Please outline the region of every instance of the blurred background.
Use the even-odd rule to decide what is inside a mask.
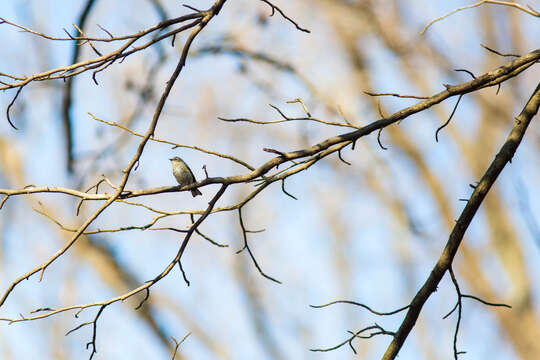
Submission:
[[[353,305],[338,304],[320,310],[308,307],[342,299],[364,303],[379,311],[390,311],[408,304],[435,264],[467,197],[495,155],[540,78],[539,67],[533,67],[500,87],[486,89],[464,96],[450,124],[435,137],[435,130],[449,118],[456,97],[383,130],[380,140],[387,150],[381,148],[374,133],[341,152],[348,165],[333,155],[285,181],[286,190],[299,200],[286,196],[278,183],[272,184],[242,209],[246,228],[265,232],[247,234],[250,247],[264,272],[282,282],[281,286],[262,277],[246,252],[235,254],[244,244],[237,211],[211,215],[199,230],[225,247],[216,247],[199,235],[193,237],[181,263],[192,286],[187,287],[178,268],[152,288],[150,300],[139,311],[133,311],[141,297],[107,307],[98,322],[96,359],[139,358],[170,359],[176,339],[193,332],[180,347],[177,359],[378,359],[392,338],[381,336],[353,342],[358,356],[346,345],[332,352],[314,353],[308,349],[333,347],[349,337],[349,333],[377,323],[390,331],[397,330],[404,313],[381,318]],[[421,100],[366,96],[363,91],[429,96],[445,89],[443,85],[470,81],[470,75],[453,69],[466,69],[478,76],[512,60],[487,51],[480,44],[507,53],[523,55],[538,48],[539,19],[510,7],[486,5],[458,13],[432,25],[423,36],[419,31],[432,20],[470,2],[325,0],[275,1],[285,13],[312,33],[303,33],[260,1],[230,0],[194,42],[187,65],[169,96],[155,134],[156,138],[229,154],[257,167],[273,157],[262,148],[290,151],[306,147],[350,129],[305,121],[263,125],[223,122],[218,117],[281,120],[271,103],[293,118],[306,116],[300,104],[286,102],[300,97],[315,118],[363,126]],[[68,187],[84,191],[99,181],[103,173],[117,185],[140,140],[122,129],[96,121],[88,113],[145,134],[162,91],[177,62],[187,34],[181,34],[172,47],[168,40],[131,56],[97,75],[98,86],[87,72],[67,83],[60,81],[36,82],[24,88],[10,112],[18,132],[0,120],[0,188],[18,189],[28,185]],[[470,359],[537,359],[540,355],[539,279],[540,253],[540,128],[535,118],[510,166],[506,167],[468,231],[453,266],[462,291],[492,302],[510,304],[512,309],[488,307],[473,300],[465,300],[457,347]],[[172,231],[153,231],[147,228],[87,235],[49,268],[40,284],[36,275],[18,286],[0,311],[0,317],[17,317],[38,308],[102,301],[123,293],[158,275],[175,256],[183,235]],[[78,199],[57,193],[10,197],[0,212],[0,284],[2,293],[14,279],[46,260],[73,236],[51,219],[70,229],[79,227],[100,204],[86,201],[76,216]],[[90,355],[85,346],[92,338],[92,328],[87,326],[65,337],[67,331],[94,318],[97,309],[88,309],[77,316],[68,312],[43,320],[0,325],[0,359],[79,359]],[[454,306],[458,297],[448,275],[430,299],[400,353],[400,359],[452,359],[456,314],[442,319]],[[203,164],[211,176],[241,175],[249,171],[235,162],[188,148],[173,148],[167,143],[149,142],[126,188],[137,189],[176,185],[168,158],[181,155],[199,179],[204,178]],[[175,0],[94,1],[84,21],[84,32],[91,36],[107,37],[98,24],[117,36],[134,33],[166,19],[190,12]],[[74,56],[74,43],[45,40],[2,23],[0,27],[0,72],[23,76],[70,64]],[[88,1],[0,1],[0,17],[53,36],[65,37],[64,27],[72,33]],[[149,225],[158,214],[144,207],[116,202],[90,226],[89,230]],[[163,194],[133,199],[159,211],[203,210],[219,186],[201,187],[202,197],[192,198],[188,192]],[[231,186],[217,206],[235,204],[254,190],[253,183]],[[187,214],[160,218],[153,227],[185,228],[192,222]],[[79,62],[97,56],[86,44],[75,54]],[[16,93],[13,89],[0,94],[0,106],[4,112]],[[102,54],[118,49],[118,43],[95,43]],[[203,10],[213,4],[209,0],[188,3]],[[528,1],[533,8],[540,8],[539,1]],[[104,183],[99,191],[111,191]]]

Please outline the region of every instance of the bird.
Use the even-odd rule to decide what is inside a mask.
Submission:
[[[178,183],[182,186],[186,186],[196,182],[195,176],[187,164],[180,158],[180,157],[176,156],[168,160],[172,162],[173,174]],[[193,197],[203,194],[196,188],[190,190]]]

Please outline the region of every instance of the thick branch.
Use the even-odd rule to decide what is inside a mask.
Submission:
[[[451,233],[443,252],[428,278],[411,302],[410,307],[399,329],[396,333],[393,340],[383,356],[383,360],[395,359],[409,333],[414,326],[423,306],[431,294],[436,291],[437,287],[443,276],[450,268],[465,233],[488,192],[505,166],[510,162],[523,137],[528,126],[540,107],[540,83],[520,114],[515,120],[514,126],[502,147],[478,184],[456,223]]]

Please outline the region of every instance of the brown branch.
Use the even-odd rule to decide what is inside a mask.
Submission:
[[[282,179],[308,168],[321,158],[340,149],[350,143],[376,130],[401,120],[413,114],[424,110],[452,96],[459,95],[497,84],[523,71],[536,62],[540,56],[540,51],[536,50],[530,53],[477,78],[469,82],[454,86],[448,86],[446,90],[426,100],[397,112],[391,116],[374,122],[356,131],[329,138],[324,141],[309,148],[288,153],[280,153],[280,156],[268,161],[264,165],[248,174],[223,178],[207,178],[191,187],[196,187],[213,183],[220,183],[224,185],[249,181],[263,175],[271,169],[282,163],[298,158],[315,155],[316,156],[304,164],[272,180]],[[1,306],[9,294],[18,283],[39,271],[43,272],[48,265],[66,251],[84,231],[91,222],[108,206],[117,199],[179,190],[177,187],[168,187],[138,191],[123,191],[124,187],[131,170],[137,162],[147,141],[152,134],[167,95],[165,92],[156,111],[152,124],[132,161],[124,172],[124,177],[122,183],[114,194],[91,195],[69,189],[55,188],[38,188],[18,190],[0,190],[0,193],[7,195],[23,194],[37,192],[63,192],[89,199],[108,200],[78,231],[67,245],[44,264],[16,280],[5,293],[1,300]],[[191,36],[184,48],[182,58],[172,79],[176,78],[184,63],[188,48],[192,40]],[[200,25],[192,34],[200,32]],[[168,82],[168,91],[172,85],[172,81]],[[190,190],[189,186],[183,190]],[[258,191],[252,193],[254,197]]]
[[[201,232],[199,231],[201,230],[196,229],[195,232],[204,239],[211,243],[213,245],[219,247],[227,247],[230,245],[226,244],[221,244],[215,241]],[[193,226],[194,222],[195,224],[194,214],[190,214],[190,218]]]
[[[436,142],[438,142],[439,141],[438,136],[439,132],[447,126],[450,122],[456,111],[460,101],[463,96],[464,95],[460,95],[457,100],[455,105],[449,117],[446,122],[442,125],[436,130],[435,135]]]
[[[128,41],[117,50],[105,55],[90,60],[79,62],[74,64],[53,69],[26,77],[18,77],[11,75],[2,73],[1,75],[17,81],[0,87],[0,90],[22,87],[33,81],[43,81],[55,79],[67,79],[75,76],[87,71],[94,70],[94,75],[98,72],[103,70],[118,60],[124,59],[128,56],[145,49],[154,44],[166,38],[178,33],[197,26],[203,23],[208,12],[203,13],[187,15],[165,22],[141,32],[134,37],[130,37]],[[169,26],[171,21],[174,23],[184,22],[192,19],[196,19],[194,21],[162,35],[156,37],[137,47],[130,46],[142,37],[165,26]],[[96,41],[96,39],[86,39]],[[132,50],[127,51],[130,47]]]
[[[310,30],[301,27],[293,20],[289,17],[278,7],[267,0],[260,0],[262,1],[271,7],[272,11],[270,15],[271,16],[273,16],[276,10],[281,14],[281,16],[293,24],[296,28],[297,29],[303,32],[310,33]]]
[[[352,345],[352,341],[356,338],[364,339],[368,339],[378,335],[387,335],[394,336],[394,333],[387,331],[377,324],[374,325],[364,328],[356,332],[348,331],[352,336],[351,336],[341,343],[335,346],[328,348],[322,348],[310,349],[310,351],[315,352],[329,352],[337,349],[349,343],[349,345],[354,354],[358,354]],[[364,332],[369,330],[378,330],[373,332],[372,332],[367,335],[360,335]]]
[[[106,306],[107,305],[102,305],[104,306],[101,306],[96,315],[92,323],[93,323],[92,334],[92,338],[91,342],[87,343],[86,348],[88,349],[89,346],[92,346],[92,351],[90,355],[89,360],[91,360],[93,357],[97,352],[96,342],[97,330],[97,322],[99,318]]]
[[[490,0],[483,0],[474,4],[462,7],[455,9],[448,13],[433,20],[428,23],[420,33],[420,34],[424,34],[431,25],[452,15],[457,12],[464,10],[469,9],[480,6],[484,4],[488,4],[501,5],[506,6],[513,7],[531,15],[536,17],[540,17],[540,13],[536,11],[529,6],[527,8],[523,6],[513,2],[508,1]]]
[[[462,353],[457,350],[457,341],[459,330],[460,325],[462,317],[462,296],[460,288],[452,268],[451,265],[448,271],[455,288],[458,298],[455,306],[453,310],[444,317],[444,318],[448,317],[457,307],[458,313],[454,334],[453,341],[453,346],[454,360],[458,360],[458,355]]]
[[[72,36],[68,34],[68,38],[55,37],[33,30],[0,17],[0,24],[7,24],[16,28],[17,28],[23,32],[29,33],[48,40],[57,41],[83,41],[106,42],[112,42],[137,39],[156,31],[188,20],[204,17],[204,13],[198,13],[185,15],[172,19],[164,20],[153,26],[133,34],[121,36],[114,36],[107,30],[98,24],[97,26],[106,33],[109,37],[105,38],[78,36]]]
[[[469,93],[490,86],[494,86],[524,71],[540,59],[540,48],[478,77],[474,80],[453,86],[448,86],[446,90],[436,94],[427,99],[416,104],[405,108],[389,116],[373,122],[355,131],[332,137],[305,149],[289,152],[285,152],[269,149],[270,152],[276,152],[279,156],[268,161],[258,168],[246,174],[227,177],[210,177],[193,184],[180,188],[176,186],[162,187],[143,190],[131,190],[125,191],[117,198],[122,199],[178,191],[187,191],[197,187],[213,184],[229,184],[244,183],[263,176],[272,169],[285,162],[318,154],[338,144],[342,147],[343,144],[353,143],[360,138],[368,135],[375,131],[407,118],[412,115],[425,110],[451,97]],[[113,194],[88,194],[75,190],[58,187],[34,187],[32,188],[15,190],[7,189],[0,189],[0,193],[9,196],[43,192],[62,193],[90,200],[109,200]]]
[[[302,107],[305,112],[307,117],[309,118],[312,116],[310,112],[304,102],[301,98],[296,98],[296,99],[288,101],[286,102],[290,104],[293,103],[300,103]]]
[[[11,284],[5,292],[0,300],[0,307],[3,305],[9,295],[19,283],[40,271],[40,280],[42,279],[45,269],[68,250],[77,240],[91,223],[111,204],[118,199],[123,192],[129,178],[131,172],[136,164],[139,160],[145,147],[149,140],[153,135],[165,103],[175,82],[184,66],[186,62],[188,52],[195,38],[211,19],[218,14],[226,0],[217,0],[209,10],[203,13],[203,17],[197,20],[198,24],[188,37],[182,51],[181,56],[174,71],[166,85],[155,111],[150,125],[144,137],[140,143],[135,154],[130,162],[123,171],[123,178],[118,188],[112,196],[96,211],[87,220],[78,230],[68,243],[42,264],[16,279]],[[184,249],[187,244],[187,240],[183,247]],[[204,219],[204,214],[199,220]]]
[[[72,106],[72,91],[74,78],[69,78],[66,82],[63,90],[62,105],[62,113],[65,137],[66,139],[66,164],[68,172],[73,172],[73,164],[74,158],[73,156],[74,142],[72,120],[71,112]],[[87,1],[81,14],[77,25],[74,24],[81,36],[85,36],[83,29],[85,28],[86,22],[92,9],[96,2],[95,0],[87,0]],[[71,65],[75,64],[79,59],[81,46],[76,41],[73,45],[73,50],[71,61]],[[88,40],[89,44],[99,56],[103,56],[94,46],[90,40]]]
[[[387,316],[396,314],[409,308],[411,306],[409,305],[405,306],[401,308],[388,312],[381,312],[374,310],[370,307],[364,304],[348,300],[337,300],[326,304],[320,305],[310,305],[310,307],[315,308],[322,308],[327,307],[334,304],[344,303],[345,304],[349,304],[361,307],[376,315],[381,316]]]
[[[18,88],[15,95],[11,101],[8,105],[6,111],[6,116],[7,120],[11,127],[12,127],[16,130],[18,130],[18,129],[13,123],[11,120],[10,114],[10,110],[13,105],[21,92],[24,86],[22,86]]]
[[[245,167],[250,170],[254,170],[254,167],[241,160],[230,155],[224,154],[210,150],[205,149],[197,146],[188,145],[176,143],[171,141],[153,137],[149,140],[170,145],[174,148],[187,148],[196,150],[207,154],[214,155],[219,157],[228,159],[237,163]],[[111,122],[106,120],[101,119],[92,114],[93,113],[88,113],[93,119],[99,122],[112,126],[117,127],[135,136],[140,137],[144,137],[144,135],[136,132],[125,126],[115,122]]]
[[[476,76],[470,71],[466,69],[454,69],[454,71],[459,72],[464,72],[471,76],[474,79],[476,79]]]
[[[244,244],[243,248],[237,251],[236,254],[240,254],[243,250],[247,250],[255,266],[261,275],[266,278],[270,280],[279,284],[283,284],[278,280],[266,274],[259,265],[253,253],[250,248],[248,243],[247,236],[248,231],[246,229],[243,220],[242,213],[242,209],[241,206],[238,210],[238,214],[244,242]]]
[[[520,57],[520,55],[516,54],[506,53],[502,53],[498,51],[491,48],[484,44],[480,44],[483,48],[493,53],[503,57]]]
[[[381,135],[383,128],[380,128],[377,134],[377,140],[378,144],[381,148],[383,150],[388,150],[388,148],[383,145],[381,141]]]
[[[188,332],[179,342],[173,337],[171,335],[171,339],[175,342],[175,348],[173,352],[171,360],[174,360],[176,356],[179,347],[192,333],[193,332]]]
[[[148,281],[136,288],[116,297],[104,301],[91,303],[74,305],[60,308],[58,309],[48,309],[49,312],[31,317],[9,318],[0,318],[0,321],[8,322],[8,324],[25,321],[29,321],[46,318],[54,315],[60,313],[73,310],[79,310],[77,314],[83,310],[88,308],[100,306],[107,306],[119,301],[123,301],[143,291],[147,291],[151,287],[162,279],[167,276],[181,258],[188,243],[192,235],[198,227],[212,211],[217,201],[224,193],[228,185],[222,185],[210,202],[205,212],[187,232],[181,245],[178,252],[175,257],[164,270],[153,279]]]
[[[338,158],[344,163],[350,166],[351,165],[352,165],[351,163],[345,160],[342,156],[341,150],[343,149],[339,149],[338,152]],[[379,131],[380,133],[380,130]]]
[[[513,308],[510,305],[502,303],[494,303],[486,301],[475,296],[466,294],[465,294],[460,295],[464,298],[467,298],[475,300],[485,305],[490,306],[496,307],[500,307]]]
[[[518,147],[532,118],[536,115],[540,106],[540,84],[539,84],[520,114],[516,119],[513,127],[505,142],[475,189],[469,201],[462,212],[450,235],[444,250],[428,278],[413,299],[405,318],[383,356],[383,360],[395,359],[408,335],[414,326],[425,303],[432,293],[436,291],[438,285],[445,273],[449,270],[466,231],[488,192],[505,166],[510,162]]]
[[[344,123],[329,121],[324,120],[312,117],[304,106],[304,110],[307,111],[308,117],[294,117],[296,118],[286,116],[277,106],[270,104],[268,105],[277,111],[282,118],[281,120],[273,120],[269,121],[257,120],[246,118],[230,118],[218,117],[219,120],[227,122],[246,122],[256,124],[263,124],[261,125],[270,124],[277,124],[286,122],[297,121],[311,121],[328,125],[335,126],[350,128],[354,128],[358,129],[362,127],[348,123]]]
[[[105,177],[104,179],[100,179],[96,184],[88,188],[85,192],[86,193],[87,193],[94,188],[96,189],[95,193],[97,194],[99,191],[99,186],[102,182],[106,182],[106,181]],[[85,199],[83,198],[81,198],[77,206],[76,211],[76,216],[78,216],[83,203]]]
[[[2,200],[0,203],[0,211],[8,199],[9,197],[9,195],[6,195]]]
[[[182,263],[181,261],[178,261],[178,265],[180,270],[182,274],[183,279],[186,284],[189,288],[190,285],[190,282],[187,278],[186,274],[183,268]]]
[[[84,232],[83,235],[93,235],[103,233],[107,233],[124,231],[137,230],[143,231],[147,230],[151,231],[168,230],[187,233],[189,230],[181,230],[168,227],[166,228],[152,228],[158,221],[168,216],[183,215],[200,215],[204,214],[206,210],[191,210],[169,211],[165,211],[153,208],[145,204],[128,201],[120,199],[116,201],[130,205],[143,207],[160,215],[155,217],[154,219],[147,224],[140,226],[126,226],[110,229],[103,229],[89,230]],[[261,186],[247,196],[241,201],[235,204],[227,206],[212,209],[211,214],[219,212],[223,212],[236,210],[246,204],[269,185],[273,182],[281,179],[276,179],[271,181],[266,182]],[[43,210],[35,209],[33,210],[46,217],[60,227],[62,230],[76,233],[78,228],[70,228],[63,224],[45,211]],[[202,237],[216,246],[221,247],[227,247],[230,245],[224,244],[220,244],[196,229],[195,232]],[[192,223],[195,223],[194,219],[192,216]],[[7,196],[3,199],[7,200]]]
[[[422,99],[427,99],[430,97],[424,96],[406,95],[395,93],[376,93],[367,91],[363,91],[365,94],[373,97],[384,96],[390,96],[402,98]]]

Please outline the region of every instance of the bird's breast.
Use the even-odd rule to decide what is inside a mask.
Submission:
[[[194,181],[193,180],[189,171],[185,171],[178,167],[173,168],[173,174],[180,185],[184,186],[190,184]]]

